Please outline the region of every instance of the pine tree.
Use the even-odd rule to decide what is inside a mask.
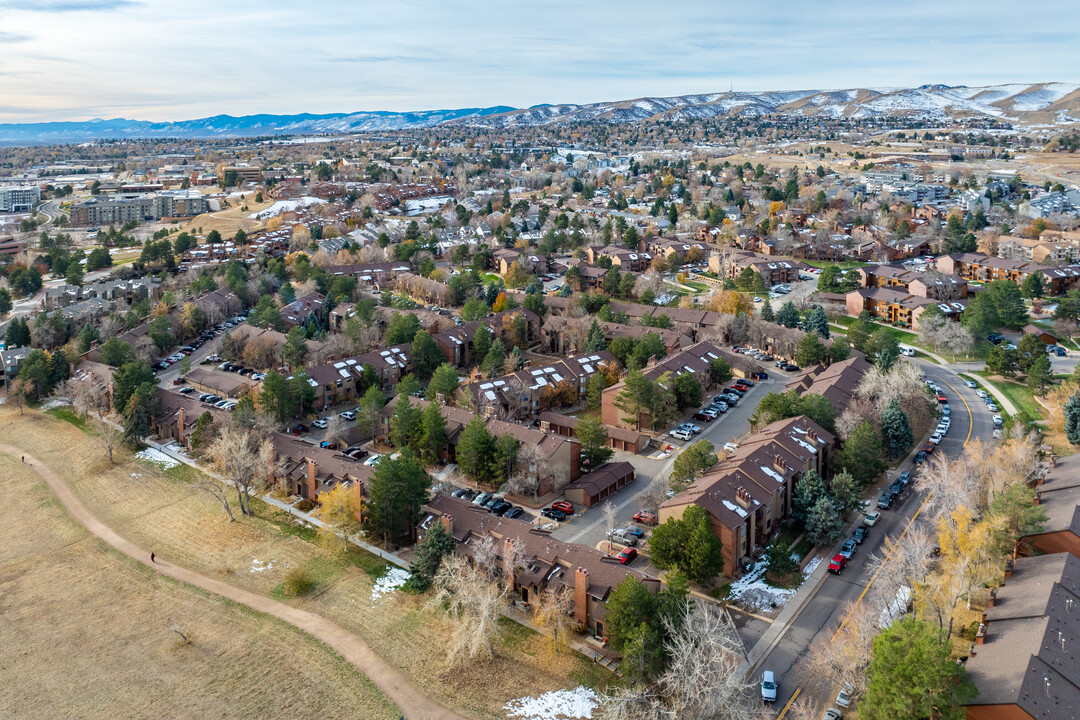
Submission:
[[[791,328],[796,327],[799,321],[799,313],[793,302],[789,300],[783,304],[776,316],[776,322],[786,327]]]
[[[819,498],[815,504],[808,511],[805,522],[805,526],[808,539],[815,544],[829,545],[837,541],[843,534],[844,528],[839,514],[831,498],[826,495]]]
[[[897,398],[891,398],[881,414],[882,432],[885,440],[886,448],[889,458],[895,460],[904,457],[913,444],[914,439],[908,418],[901,408]]]
[[[819,499],[828,496],[825,487],[817,472],[811,469],[795,484],[792,508],[792,514],[799,521],[806,522],[810,510],[815,506]]]
[[[774,322],[776,317],[769,299],[765,298],[763,301],[762,307],[760,313],[760,317],[763,321]]]
[[[586,338],[585,349],[585,353],[593,353],[603,351],[607,349],[607,344],[602,330],[598,321],[594,318],[591,324]]]
[[[446,422],[442,414],[440,405],[433,401],[422,411],[422,438],[420,443],[422,450],[423,459],[428,462],[434,462],[438,459],[440,450],[447,443],[446,428]]]
[[[419,592],[424,592],[430,587],[432,580],[440,565],[442,558],[452,553],[454,549],[454,540],[443,523],[439,520],[435,520],[428,527],[423,538],[416,546],[416,557],[409,567],[410,577],[407,584],[410,588]]]
[[[819,307],[815,307],[806,314],[805,327],[808,332],[815,332],[823,338],[828,339],[830,335],[827,318],[823,309]]]
[[[1076,445],[1080,445],[1080,393],[1076,393],[1069,398],[1064,407],[1065,425],[1065,434],[1070,443]]]

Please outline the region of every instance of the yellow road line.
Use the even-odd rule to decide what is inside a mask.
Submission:
[[[855,602],[856,605],[861,602],[885,565],[891,558],[896,549],[894,545],[894,550],[890,551],[886,556],[879,567],[872,576],[864,589]],[[910,528],[923,510],[926,504],[933,495],[933,491],[930,491],[898,538],[897,543],[899,543],[906,535]],[[787,704],[778,716],[776,720],[782,720],[793,702],[802,691],[803,686],[799,686]],[[847,619],[846,617],[831,637],[829,643],[834,642],[836,638],[846,625]]]
[[[769,618],[757,615],[733,605],[724,604],[723,607],[729,610],[735,611],[743,615],[771,624],[775,621]]]
[[[947,385],[956,392],[958,398],[964,403],[969,416],[969,429],[968,434],[963,444],[966,447],[973,431],[973,415],[971,411],[970,406],[962,396],[958,389],[942,378],[935,374],[934,377]]]

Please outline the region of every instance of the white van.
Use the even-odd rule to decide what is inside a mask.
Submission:
[[[899,348],[900,355],[912,357],[915,355],[915,351],[913,348],[900,344]]]

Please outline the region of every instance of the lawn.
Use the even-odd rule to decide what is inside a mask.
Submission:
[[[991,380],[991,374],[985,370],[967,374],[977,375],[983,384],[990,384],[1008,398],[1018,410],[1016,419],[1026,424],[1033,422],[1040,423],[1046,421],[1047,413],[1035,399],[1033,392],[1025,385],[1009,380],[997,378]],[[1002,412],[1003,418],[1007,414]]]
[[[681,284],[695,289],[698,293],[707,291],[709,287],[703,283],[698,282],[689,280],[684,280]]]
[[[94,439],[71,424],[30,409],[23,418],[14,409],[0,406],[0,419],[8,443],[27,447],[56,470],[62,469],[73,490],[95,515],[123,536],[141,546],[154,549],[158,556],[253,592],[280,597],[283,578],[290,567],[305,567],[317,585],[306,597],[282,600],[329,618],[363,638],[376,653],[434,701],[475,718],[505,718],[502,706],[511,699],[577,686],[580,678],[590,678],[593,688],[618,679],[612,673],[596,674],[593,662],[575,653],[554,654],[546,638],[527,631],[496,640],[496,659],[451,669],[446,664],[450,620],[437,609],[427,608],[427,597],[396,592],[372,601],[373,578],[381,575],[385,562],[356,548],[345,555],[319,547],[311,530],[299,525],[297,519],[253,501],[256,517],[239,516],[231,524],[218,504],[190,484],[199,473],[186,467],[165,471],[120,452],[117,465],[110,465]],[[287,715],[308,718],[316,713],[299,710]],[[222,712],[187,714],[192,717],[230,714]],[[379,717],[355,710],[352,717]],[[277,670],[266,677],[281,680]]]
[[[6,501],[0,509],[0,567],[4,568],[4,621],[0,623],[0,642],[18,662],[0,663],[0,704],[10,716],[29,719],[65,717],[96,718],[135,717],[179,718],[198,717],[262,718],[271,717],[369,718],[391,720],[401,712],[361,673],[322,644],[284,624],[156,574],[91,539],[88,532],[68,517],[45,484],[14,458],[0,454],[0,482]],[[20,440],[6,432],[7,441]]]

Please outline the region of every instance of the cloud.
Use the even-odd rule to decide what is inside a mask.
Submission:
[[[83,12],[106,11],[139,5],[135,0],[0,0],[0,9],[5,9],[29,12],[63,13],[68,12]]]
[[[23,34],[0,31],[0,44],[8,44],[25,42],[30,39],[30,36]]]

